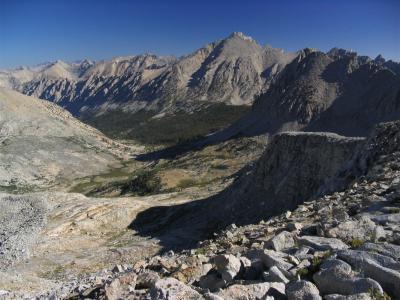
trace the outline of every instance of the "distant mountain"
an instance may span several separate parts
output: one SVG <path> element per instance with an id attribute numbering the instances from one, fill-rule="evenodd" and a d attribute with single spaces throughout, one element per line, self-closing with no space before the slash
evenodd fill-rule
<path id="1" fill-rule="evenodd" d="M 180 110 L 191 111 L 206 103 L 222 103 L 238 105 L 250 105 L 256 96 L 266 90 L 278 72 L 294 58 L 296 54 L 288 53 L 268 46 L 262 47 L 251 38 L 241 33 L 234 33 L 225 39 L 209 44 L 189 55 L 180 58 L 170 57 L 163 57 L 147 54 L 129 57 L 121 57 L 95 63 L 86 60 L 78 63 L 69 64 L 59 61 L 34 68 L 24 68 L 19 70 L 3 71 L 0 75 L 0 85 L 16 89 L 26 94 L 55 102 L 77 115 L 90 111 L 101 112 L 118 108 L 133 112 L 143 108 L 159 112 L 164 110 L 175 111 Z"/>
<path id="2" fill-rule="evenodd" d="M 148 54 L 126 57 L 120 57 L 95 63 L 87 60 L 73 63 L 58 61 L 34 67 L 0 72 L 0 85 L 15 89 L 25 94 L 52 101 L 65 108 L 88 123 L 115 137 L 131 138 L 148 143 L 174 143 L 224 129 L 237 119 L 243 117 L 226 130 L 210 138 L 217 141 L 241 134 L 252 135 L 290 130 L 312 130 L 331 131 L 346 135 L 365 135 L 376 123 L 399 118 L 399 91 L 400 63 L 385 60 L 381 55 L 373 59 L 344 49 L 334 48 L 326 53 L 307 48 L 295 53 L 288 53 L 268 46 L 262 47 L 251 38 L 239 32 L 235 32 L 225 39 L 211 43 L 187 56 L 179 57 L 165 57 Z M 246 115 L 248 107 L 253 104 L 252 110 Z"/>
<path id="3" fill-rule="evenodd" d="M 255 101 L 251 111 L 227 129 L 212 136 L 210 140 L 217 141 L 240 135 L 253 135 L 266 134 L 271 135 L 278 132 L 303 130 L 308 131 L 328 131 L 350 136 L 366 136 L 376 123 L 400 119 L 400 76 L 396 70 L 400 64 L 393 62 L 388 63 L 378 57 L 374 60 L 364 56 L 358 56 L 353 52 L 335 48 L 326 53 L 310 49 L 305 49 L 278 74 L 270 88 Z"/>
<path id="4" fill-rule="evenodd" d="M 53 186 L 57 184 L 62 185 L 82 177 L 107 171 L 110 166 L 119 165 L 118 156 L 115 152 L 110 140 L 103 135 L 97 130 L 77 120 L 68 112 L 52 103 L 21 94 L 11 90 L 0 88 L 0 191 L 24 191 Z"/>
<path id="5" fill-rule="evenodd" d="M 88 69 L 94 65 L 94 62 L 88 60 L 78 61 L 80 62 L 67 63 L 60 60 L 56 60 L 58 61 L 46 63 L 31 67 L 25 67 L 23 66 L 16 69 L 8 70 L 0 70 L 0 87 L 16 89 L 21 89 L 26 84 L 43 80 L 58 80 L 63 79 L 74 80 L 78 80 Z"/>

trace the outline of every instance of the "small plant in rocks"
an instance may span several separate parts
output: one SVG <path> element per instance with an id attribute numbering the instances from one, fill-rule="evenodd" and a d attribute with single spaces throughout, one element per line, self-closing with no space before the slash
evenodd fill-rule
<path id="1" fill-rule="evenodd" d="M 371 298 L 375 300 L 391 300 L 391 297 L 386 293 L 384 292 L 382 295 L 381 292 L 377 289 L 370 289 L 369 292 Z"/>
<path id="2" fill-rule="evenodd" d="M 364 244 L 364 241 L 360 239 L 355 238 L 350 241 L 350 245 L 353 249 L 357 249 L 358 248 Z"/>

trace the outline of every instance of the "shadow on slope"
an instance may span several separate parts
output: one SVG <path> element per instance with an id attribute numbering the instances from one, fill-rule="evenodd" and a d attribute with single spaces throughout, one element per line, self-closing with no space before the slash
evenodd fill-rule
<path id="1" fill-rule="evenodd" d="M 291 130 L 296 131 L 303 130 L 308 132 L 321 131 L 327 131 L 350 136 L 368 136 L 375 125 L 381 122 L 386 122 L 400 119 L 400 77 L 388 69 L 365 61 L 365 58 L 352 55 L 334 59 L 321 52 L 312 52 L 304 50 L 296 59 L 286 66 L 277 79 L 264 94 L 260 95 L 253 105 L 251 111 L 227 128 L 209 136 L 197 144 L 204 145 L 221 142 L 239 136 L 272 135 L 278 132 Z"/>
<path id="2" fill-rule="evenodd" d="M 241 136 L 254 136 L 263 134 L 272 135 L 278 132 L 290 130 L 296 131 L 301 130 L 310 132 L 319 131 L 327 131 L 350 136 L 367 136 L 377 123 L 391 121 L 400 118 L 400 77 L 391 71 L 370 62 L 366 62 L 364 58 L 351 55 L 333 59 L 323 52 L 312 52 L 304 50 L 304 53 L 284 68 L 276 82 L 273 83 L 266 93 L 261 95 L 254 103 L 250 111 L 228 127 L 204 138 L 139 157 L 140 161 L 158 158 L 172 158 L 187 152 L 188 150 L 197 149 Z"/>
<path id="3" fill-rule="evenodd" d="M 338 75 L 336 69 L 344 66 L 340 60 L 330 64 L 322 74 L 322 76 L 327 82 L 334 83 L 340 82 L 343 91 L 332 103 L 326 110 L 322 111 L 318 117 L 305 128 L 305 131 L 330 131 L 349 136 L 365 136 L 371 132 L 377 123 L 387 122 L 396 120 L 400 118 L 400 77 L 389 70 L 365 64 L 360 67 L 348 75 L 346 80 L 335 78 Z"/>
<path id="4" fill-rule="evenodd" d="M 154 207 L 140 213 L 129 227 L 137 231 L 139 235 L 156 237 L 161 243 L 165 250 L 173 249 L 178 250 L 192 247 L 199 241 L 209 237 L 216 231 L 232 223 L 243 225 L 254 223 L 287 210 L 292 210 L 298 205 L 316 194 L 329 178 L 333 177 L 343 165 L 347 162 L 358 147 L 364 143 L 362 138 L 346 138 L 335 134 L 294 132 L 278 134 L 273 138 L 263 155 L 254 166 L 247 166 L 241 170 L 239 178 L 229 187 L 215 196 L 179 205 Z"/>

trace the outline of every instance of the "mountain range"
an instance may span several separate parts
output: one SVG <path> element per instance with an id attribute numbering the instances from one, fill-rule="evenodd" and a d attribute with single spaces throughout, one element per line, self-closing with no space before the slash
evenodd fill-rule
<path id="1" fill-rule="evenodd" d="M 306 48 L 294 53 L 287 53 L 280 49 L 259 45 L 256 41 L 240 32 L 235 32 L 226 38 L 209 44 L 186 56 L 178 57 L 146 54 L 95 62 L 88 60 L 71 63 L 59 61 L 28 68 L 0 71 L 0 86 L 14 89 L 26 94 L 54 102 L 109 135 L 136 139 L 142 142 L 150 142 L 138 132 L 143 132 L 145 136 L 156 136 L 158 132 L 170 137 L 172 142 L 188 139 L 218 131 L 233 123 L 231 127 L 215 135 L 211 139 L 219 140 L 242 134 L 246 135 L 271 134 L 281 131 L 292 130 L 330 131 L 346 135 L 366 135 L 376 123 L 395 119 L 400 116 L 400 63 L 385 60 L 381 55 L 373 59 L 347 50 L 335 48 L 326 53 L 314 49 Z M 154 138 L 154 143 L 162 143 L 168 139 Z M 175 137 L 177 129 L 181 132 Z"/>
<path id="2" fill-rule="evenodd" d="M 121 107 L 127 110 L 136 111 L 145 107 L 149 109 L 162 110 L 174 106 L 174 110 L 184 107 L 193 107 L 193 102 L 224 102 L 235 105 L 251 104 L 255 95 L 266 89 L 276 74 L 296 56 L 292 53 L 285 53 L 281 50 L 266 46 L 262 47 L 252 39 L 240 33 L 234 33 L 227 38 L 211 43 L 189 55 L 178 58 L 174 57 L 165 57 L 148 54 L 126 57 L 119 57 L 106 61 L 94 62 L 87 60 L 75 63 L 68 63 L 58 61 L 31 68 L 24 68 L 2 72 L 1 85 L 20 90 L 24 93 L 55 102 L 78 115 L 89 109 L 99 111 Z"/>
<path id="3" fill-rule="evenodd" d="M 305 49 L 278 74 L 269 89 L 258 97 L 254 103 L 251 111 L 238 121 L 225 130 L 210 137 L 211 141 L 217 141 L 240 135 L 253 135 L 266 134 L 270 136 L 278 132 L 287 131 L 324 131 L 333 132 L 349 136 L 366 136 L 378 122 L 395 120 L 400 117 L 400 78 L 398 70 L 399 64 L 393 62 L 387 63 L 380 57 L 373 60 L 342 49 L 333 49 L 327 53 L 310 49 Z"/>

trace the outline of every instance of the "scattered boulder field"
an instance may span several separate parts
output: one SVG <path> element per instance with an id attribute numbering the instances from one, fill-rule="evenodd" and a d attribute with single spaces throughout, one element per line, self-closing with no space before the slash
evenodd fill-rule
<path id="1" fill-rule="evenodd" d="M 320 188 L 312 195 L 288 210 L 284 205 L 282 213 L 267 217 L 257 223 L 238 225 L 232 224 L 214 233 L 211 238 L 202 240 L 193 248 L 180 251 L 169 250 L 161 254 L 138 261 L 133 264 L 119 265 L 84 278 L 62 289 L 41 296 L 72 299 L 284 299 L 400 299 L 400 122 L 379 124 L 370 137 L 358 145 L 357 149 L 325 184 L 325 189 Z M 224 210 L 219 212 L 223 220 Z M 267 159 L 261 158 L 265 165 Z"/>

